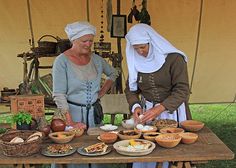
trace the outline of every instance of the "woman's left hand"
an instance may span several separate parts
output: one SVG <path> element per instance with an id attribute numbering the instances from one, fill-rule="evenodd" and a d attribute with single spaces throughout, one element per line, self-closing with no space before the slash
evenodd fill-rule
<path id="1" fill-rule="evenodd" d="M 156 106 L 150 109 L 143 113 L 143 118 L 142 116 L 141 123 L 145 124 L 143 123 L 149 122 L 153 120 L 158 116 L 164 111 L 165 111 L 165 107 L 163 105 L 159 105 L 157 106 Z"/>

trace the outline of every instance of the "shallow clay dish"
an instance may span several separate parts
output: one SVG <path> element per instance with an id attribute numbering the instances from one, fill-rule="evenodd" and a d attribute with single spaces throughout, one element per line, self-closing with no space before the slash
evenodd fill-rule
<path id="1" fill-rule="evenodd" d="M 196 142 L 198 138 L 198 135 L 196 133 L 186 132 L 184 133 L 183 133 L 178 134 L 182 137 L 181 142 L 185 144 L 191 144 Z"/>
<path id="2" fill-rule="evenodd" d="M 147 132 L 149 133 L 144 133 L 143 135 L 144 139 L 154 142 L 156 142 L 155 139 L 157 136 L 161 134 L 162 133 L 156 132 Z"/>
<path id="3" fill-rule="evenodd" d="M 165 128 L 160 129 L 160 133 L 183 133 L 184 131 L 185 130 L 181 128 L 167 127 Z"/>
<path id="4" fill-rule="evenodd" d="M 75 137 L 79 137 L 83 135 L 84 131 L 84 129 L 74 128 L 67 130 L 70 132 L 74 132 L 75 133 Z"/>
<path id="5" fill-rule="evenodd" d="M 166 127 L 176 127 L 174 128 L 178 127 L 178 122 L 174 120 L 168 119 L 157 119 L 159 120 L 154 120 L 153 123 L 153 125 L 157 127 L 158 131 L 159 130 Z"/>
<path id="6" fill-rule="evenodd" d="M 124 131 L 119 131 L 118 134 L 117 134 L 120 139 L 123 140 L 135 139 L 139 139 L 141 136 L 141 132 L 140 132 L 136 130 L 122 130 Z"/>
<path id="7" fill-rule="evenodd" d="M 123 155 L 134 156 L 139 156 L 146 155 L 150 153 L 154 150 L 156 145 L 152 142 L 147 140 L 139 139 L 134 139 L 134 141 L 138 141 L 146 143 L 149 143 L 150 145 L 151 146 L 147 149 L 142 149 L 132 150 L 128 150 L 129 148 L 124 149 L 124 148 L 121 147 L 128 147 L 130 143 L 130 140 L 124 140 L 116 142 L 113 146 L 115 150 L 119 153 Z"/>
<path id="8" fill-rule="evenodd" d="M 156 126 L 152 126 L 148 125 L 148 126 L 150 129 L 141 129 L 135 128 L 135 130 L 140 131 L 142 133 L 155 132 L 157 131 L 157 127 Z M 144 127 L 148 127 L 146 126 L 144 126 Z"/>
<path id="9" fill-rule="evenodd" d="M 167 134 L 162 134 L 156 137 L 155 139 L 158 144 L 163 147 L 168 148 L 172 148 L 176 146 L 180 143 L 181 139 L 181 136 L 179 134 L 173 133 L 165 133 Z"/>
<path id="10" fill-rule="evenodd" d="M 118 135 L 114 133 L 104 132 L 106 133 L 101 133 L 100 135 L 100 139 L 101 141 L 109 144 L 109 143 L 113 143 L 117 140 L 118 136 Z"/>
<path id="11" fill-rule="evenodd" d="M 204 123 L 200 121 L 192 120 L 187 120 L 183 121 L 180 123 L 181 127 L 187 131 L 194 132 L 196 132 L 200 130 L 204 127 Z"/>
<path id="12" fill-rule="evenodd" d="M 69 142 L 74 138 L 75 134 L 74 132 L 64 131 L 62 132 L 54 132 L 49 134 L 49 138 L 52 139 L 53 142 L 58 143 L 67 143 Z"/>

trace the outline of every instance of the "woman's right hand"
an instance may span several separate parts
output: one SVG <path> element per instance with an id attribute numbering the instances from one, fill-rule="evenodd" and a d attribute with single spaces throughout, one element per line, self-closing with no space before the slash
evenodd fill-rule
<path id="1" fill-rule="evenodd" d="M 85 129 L 83 130 L 87 129 L 86 124 L 85 124 L 81 122 L 73 122 L 71 126 L 74 128 Z"/>
<path id="2" fill-rule="evenodd" d="M 141 107 L 136 107 L 134 111 L 133 117 L 134 119 L 134 121 L 136 124 L 140 122 L 140 120 L 139 116 L 142 114 L 143 110 Z"/>

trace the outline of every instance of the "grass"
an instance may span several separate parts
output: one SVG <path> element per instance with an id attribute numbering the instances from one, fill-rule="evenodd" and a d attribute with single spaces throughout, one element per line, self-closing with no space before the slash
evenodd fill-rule
<path id="1" fill-rule="evenodd" d="M 200 104 L 190 105 L 192 116 L 193 119 L 203 121 L 206 125 L 208 127 L 230 148 L 235 154 L 236 152 L 236 143 L 234 142 L 236 139 L 236 103 L 232 103 L 234 104 Z M 210 161 L 206 164 L 203 164 L 197 165 L 197 168 L 231 168 L 236 167 L 236 159 L 232 159 L 234 160 L 222 161 Z M 121 123 L 122 119 L 122 115 L 116 115 L 115 124 L 119 125 Z M 0 118 L 0 123 L 4 123 L 5 122 L 8 115 L 1 115 Z M 109 123 L 110 121 L 110 116 L 106 115 L 105 115 L 104 119 L 104 123 Z"/>

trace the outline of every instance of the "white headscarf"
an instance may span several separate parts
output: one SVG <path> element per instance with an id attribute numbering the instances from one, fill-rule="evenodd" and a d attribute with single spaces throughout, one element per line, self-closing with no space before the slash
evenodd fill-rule
<path id="1" fill-rule="evenodd" d="M 137 89 L 137 78 L 138 72 L 147 73 L 151 73 L 156 71 L 160 69 L 165 62 L 166 57 L 170 53 L 178 53 L 184 56 L 185 61 L 187 62 L 187 58 L 185 54 L 181 51 L 177 49 L 169 42 L 160 35 L 150 26 L 146 24 L 139 23 L 130 28 L 130 29 L 126 36 L 127 43 L 126 46 L 126 53 L 127 61 L 129 76 L 129 86 L 131 91 L 136 91 Z M 138 44 L 146 44 L 148 43 L 149 45 L 149 49 L 148 56 L 144 57 L 138 54 L 134 48 L 133 45 Z"/>
<path id="2" fill-rule="evenodd" d="M 92 25 L 89 23 L 85 21 L 80 21 L 82 22 L 76 22 L 69 24 L 68 23 L 66 27 L 65 28 L 65 32 L 66 32 L 68 37 L 70 41 L 72 41 L 81 37 L 82 36 L 89 34 L 91 34 L 95 35 L 96 33 L 96 28 Z"/>

